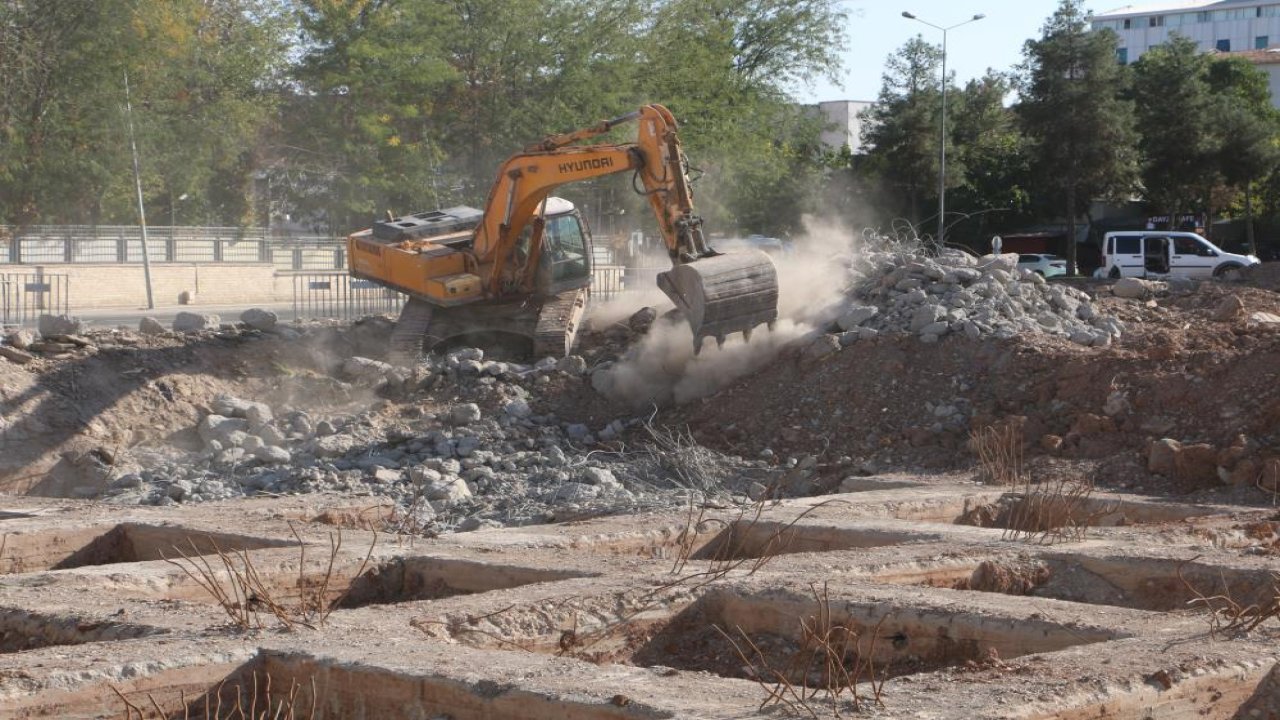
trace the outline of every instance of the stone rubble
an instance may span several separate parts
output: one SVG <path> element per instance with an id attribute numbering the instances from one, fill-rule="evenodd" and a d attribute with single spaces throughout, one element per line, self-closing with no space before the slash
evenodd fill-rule
<path id="1" fill-rule="evenodd" d="M 962 335 L 971 339 L 986 337 L 1006 339 L 1025 334 L 1052 334 L 1085 346 L 1105 346 L 1120 338 L 1125 328 L 1120 320 L 1096 313 L 1089 295 L 1069 285 L 1048 282 L 1035 272 L 1017 269 L 1017 254 L 977 257 L 958 251 L 946 250 L 934 257 L 903 251 L 868 251 L 852 257 L 848 265 L 853 278 L 848 303 L 833 324 L 838 335 L 838 346 L 845 346 L 886 333 L 912 334 L 929 344 L 949 335 Z M 840 348 L 819 337 L 809 354 L 821 356 Z"/>
<path id="2" fill-rule="evenodd" d="M 118 471 L 105 496 L 109 502 L 157 505 L 204 502 L 260 494 L 330 493 L 392 502 L 428 533 L 547 522 L 565 517 L 687 505 L 690 491 L 656 456 L 599 446 L 640 425 L 639 418 L 614 418 L 597 429 L 536 412 L 536 393 L 554 375 L 581 376 L 587 363 L 576 355 L 559 361 L 549 358 L 532 365 L 486 360 L 481 349 L 465 348 L 406 369 L 360 356 L 340 362 L 337 375 L 355 387 L 404 400 L 428 392 L 457 399 L 432 412 L 410 412 L 407 420 L 379 411 L 390 407 L 386 400 L 372 400 L 361 413 L 324 415 L 232 396 L 215 397 L 193 431 L 201 447 L 195 452 L 169 447 L 136 448 L 115 464 Z M 765 462 L 715 454 L 716 478 L 708 478 L 712 491 L 741 497 L 751 485 L 772 486 L 774 470 Z"/>
<path id="3" fill-rule="evenodd" d="M 197 332 L 207 330 L 215 330 L 219 328 L 221 321 L 219 316 L 211 314 L 205 315 L 183 311 L 176 314 L 172 326 L 175 332 Z"/>

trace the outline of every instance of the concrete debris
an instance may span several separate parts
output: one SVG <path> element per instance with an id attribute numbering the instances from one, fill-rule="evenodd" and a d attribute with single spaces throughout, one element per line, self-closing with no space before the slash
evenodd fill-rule
<path id="1" fill-rule="evenodd" d="M 455 425 L 467 425 L 479 421 L 482 413 L 478 405 L 474 403 L 468 403 L 455 406 L 451 409 L 449 416 L 450 421 Z"/>
<path id="2" fill-rule="evenodd" d="M 154 318 L 148 316 L 140 319 L 139 324 L 139 332 L 145 335 L 157 335 L 162 334 L 167 331 L 162 324 Z"/>
<path id="3" fill-rule="evenodd" d="M 35 360 L 35 356 L 23 350 L 18 349 L 15 347 L 9 347 L 0 345 L 0 357 L 17 364 L 24 365 L 29 363 Z"/>
<path id="4" fill-rule="evenodd" d="M 28 330 L 20 328 L 7 334 L 4 339 L 8 345 L 19 350 L 27 350 L 36 340 L 35 336 Z"/>
<path id="5" fill-rule="evenodd" d="M 388 363 L 364 357 L 349 357 L 343 364 L 342 369 L 343 374 L 359 384 L 366 386 L 376 386 L 386 383 L 392 375 L 394 370 L 393 366 Z"/>
<path id="6" fill-rule="evenodd" d="M 251 328 L 263 331 L 269 331 L 275 328 L 278 321 L 277 313 L 261 308 L 252 308 L 243 312 L 240 316 L 240 321 Z"/>
<path id="7" fill-rule="evenodd" d="M 971 339 L 986 337 L 1009 338 L 1022 334 L 1054 334 L 1081 345 L 1104 346 L 1119 338 L 1125 326 L 1117 319 L 1096 313 L 1087 294 L 1067 284 L 1049 283 L 1031 271 L 1018 270 L 1016 253 L 978 259 L 959 251 L 947 250 L 934 257 L 907 252 L 869 251 L 854 257 L 850 265 L 855 278 L 848 306 L 838 316 L 834 326 L 845 333 L 839 339 L 841 346 L 882 333 L 910 333 L 929 343 L 950 335 L 962 335 Z"/>
<path id="8" fill-rule="evenodd" d="M 642 334 L 647 332 L 659 315 L 654 307 L 644 307 L 632 314 L 627 323 L 630 330 L 635 333 Z"/>
<path id="9" fill-rule="evenodd" d="M 1112 293 L 1117 297 L 1129 299 L 1146 299 L 1167 289 L 1167 285 L 1163 283 L 1136 278 L 1127 277 L 1119 279 L 1112 287 Z"/>
<path id="10" fill-rule="evenodd" d="M 268 404 L 225 395 L 215 397 L 211 405 L 215 413 L 234 418 L 241 418 L 247 420 L 251 427 L 260 427 L 273 420 L 273 412 Z"/>
<path id="11" fill-rule="evenodd" d="M 84 326 L 83 322 L 78 318 L 62 315 L 55 315 L 43 314 L 39 316 L 37 326 L 39 334 L 43 337 L 48 337 L 56 335 L 77 335 L 83 332 Z"/>
<path id="12" fill-rule="evenodd" d="M 1233 322 L 1243 317 L 1245 312 L 1245 307 L 1243 302 L 1238 295 L 1233 294 L 1225 297 L 1221 300 L 1215 309 L 1213 315 L 1213 320 L 1221 322 Z"/>
<path id="13" fill-rule="evenodd" d="M 1276 329 L 1280 329 L 1280 316 L 1274 313 L 1264 312 L 1255 312 L 1250 314 L 1247 323 L 1249 327 L 1253 328 Z"/>
<path id="14" fill-rule="evenodd" d="M 183 311 L 176 314 L 172 326 L 174 331 L 188 333 L 219 329 L 221 324 L 220 316 L 212 314 L 205 315 Z"/>
<path id="15" fill-rule="evenodd" d="M 445 532 L 545 522 L 562 514 L 612 512 L 639 507 L 684 507 L 690 496 L 688 469 L 660 454 L 603 452 L 599 443 L 622 441 L 638 449 L 646 446 L 625 436 L 644 421 L 639 417 L 607 417 L 598 425 L 563 420 L 540 408 L 540 393 L 559 390 L 556 383 L 581 382 L 588 362 L 577 356 L 530 365 L 487 358 L 479 349 L 463 348 L 443 357 L 432 356 L 413 368 L 399 368 L 359 354 L 317 365 L 333 373 L 332 377 L 310 373 L 298 379 L 306 387 L 288 402 L 245 393 L 220 392 L 188 404 L 190 384 L 180 400 L 198 413 L 171 444 L 162 439 L 130 447 L 75 494 L 120 504 L 161 505 L 201 503 L 248 496 L 321 493 L 389 501 L 421 520 L 423 532 Z M 775 487 L 769 460 L 745 460 L 699 447 L 698 497 L 743 498 L 751 482 Z M 171 378 L 163 375 L 153 383 L 155 397 L 177 394 Z M 295 343 L 278 332 L 247 337 L 247 342 Z M 0 441 L 15 440 L 28 429 L 10 430 L 0 415 Z M 94 335 L 94 344 L 123 347 L 129 331 L 110 340 Z M 153 341 L 169 344 L 193 342 L 164 332 Z M 314 409 L 325 391 L 336 401 L 325 411 Z M 0 344 L 0 352 L 26 359 L 34 355 Z M 131 383 L 136 376 L 129 366 L 120 377 Z"/>

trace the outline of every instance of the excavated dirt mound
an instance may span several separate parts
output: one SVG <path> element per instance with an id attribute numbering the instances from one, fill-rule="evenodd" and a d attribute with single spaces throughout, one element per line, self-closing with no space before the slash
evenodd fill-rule
<path id="1" fill-rule="evenodd" d="M 1122 483 L 1144 477 L 1148 443 L 1165 437 L 1227 449 L 1243 434 L 1253 453 L 1276 450 L 1275 428 L 1280 426 L 1280 395 L 1274 373 L 1280 333 L 1250 326 L 1245 320 L 1218 322 L 1211 318 L 1225 295 L 1238 294 L 1248 313 L 1280 311 L 1280 295 L 1257 289 L 1205 284 L 1195 293 L 1147 302 L 1109 298 L 1098 305 L 1124 320 L 1131 330 L 1123 341 L 1109 348 L 1082 348 L 1054 338 L 972 341 L 958 336 L 930 345 L 911 337 L 887 337 L 863 342 L 815 361 L 796 351 L 715 396 L 662 414 L 667 424 L 688 424 L 700 440 L 720 449 L 752 455 L 766 445 L 776 458 L 816 455 L 821 462 L 849 471 L 880 472 L 894 467 L 955 468 L 973 463 L 973 453 L 965 452 L 972 430 L 1012 422 L 1019 428 L 1029 453 L 1087 461 L 1099 481 Z M 1183 491 L 1214 484 L 1217 478 L 1183 475 L 1164 484 L 1165 489 Z"/>
<path id="2" fill-rule="evenodd" d="M 312 407 L 367 406 L 373 398 L 367 392 L 354 395 L 331 377 L 334 366 L 350 355 L 383 353 L 391 322 L 380 318 L 372 318 L 349 326 L 316 328 L 302 341 L 290 341 L 268 334 L 141 335 L 123 331 L 92 333 L 92 346 L 63 356 L 37 360 L 28 365 L 0 362 L 0 492 L 64 496 L 91 495 L 96 488 L 80 487 L 98 466 L 110 465 L 122 448 L 166 442 L 180 447 L 199 445 L 192 426 L 210 412 L 209 403 L 220 394 L 260 398 L 272 403 Z"/>
<path id="3" fill-rule="evenodd" d="M 1247 320 L 1255 312 L 1280 313 L 1280 294 L 1239 284 L 1202 283 L 1195 291 L 1143 301 L 1102 296 L 1095 305 L 1128 325 L 1123 340 L 1107 348 L 1085 347 L 1049 336 L 973 340 L 954 335 L 928 345 L 911 336 L 881 335 L 816 359 L 799 346 L 716 394 L 677 407 L 638 409 L 612 403 L 591 388 L 590 368 L 617 357 L 637 335 L 619 325 L 600 328 L 583 338 L 588 373 L 548 373 L 529 385 L 531 411 L 585 426 L 587 448 L 626 454 L 654 440 L 637 418 L 656 428 L 688 428 L 697 441 L 718 451 L 817 473 L 805 493 L 836 489 L 848 477 L 904 470 L 967 470 L 975 464 L 970 434 L 985 427 L 1014 427 L 1023 441 L 1028 467 L 1040 478 L 1084 475 L 1104 486 L 1164 492 L 1234 489 L 1243 495 L 1259 496 L 1254 485 L 1275 486 L 1267 474 L 1280 460 L 1280 395 L 1273 378 L 1280 333 Z M 0 361 L 0 491 L 71 496 L 93 494 L 78 485 L 122 449 L 150 444 L 197 448 L 194 427 L 220 393 L 300 408 L 349 408 L 349 412 L 424 413 L 464 398 L 447 385 L 410 399 L 353 391 L 336 368 L 353 354 L 377 358 L 385 349 L 389 320 L 371 319 L 349 327 L 308 328 L 301 339 L 251 333 L 144 336 L 133 333 L 95 334 L 93 348 L 24 365 Z M 1181 454 L 1159 478 L 1147 472 L 1152 443 L 1166 439 L 1182 444 Z M 1246 311 L 1232 321 L 1213 320 L 1225 297 L 1237 295 Z M 604 428 L 623 421 L 629 426 L 604 443 Z M 480 402 L 487 416 L 502 407 Z"/>

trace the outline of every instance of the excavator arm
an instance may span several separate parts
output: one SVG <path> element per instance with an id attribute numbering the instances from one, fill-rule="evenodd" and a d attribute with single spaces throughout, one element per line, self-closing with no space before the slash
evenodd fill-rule
<path id="1" fill-rule="evenodd" d="M 576 131 L 549 137 L 503 163 L 486 202 L 482 223 L 476 228 L 472 250 L 491 297 L 500 296 L 506 287 L 530 288 L 541 246 L 541 225 L 535 221 L 539 208 L 558 186 L 627 171 L 636 172 L 657 221 L 674 268 L 659 275 L 658 284 L 690 323 L 697 350 L 704 337 L 714 337 L 722 344 L 727 334 L 741 331 L 748 337 L 756 325 L 775 322 L 778 290 L 775 269 L 767 255 L 757 251 L 721 255 L 706 243 L 701 219 L 695 212 L 686 159 L 677 134 L 675 117 L 662 105 L 648 105 L 635 112 Z M 575 144 L 600 136 L 629 121 L 638 123 L 637 141 L 632 144 Z M 522 232 L 531 224 L 535 230 L 529 261 L 513 268 L 512 258 Z"/>

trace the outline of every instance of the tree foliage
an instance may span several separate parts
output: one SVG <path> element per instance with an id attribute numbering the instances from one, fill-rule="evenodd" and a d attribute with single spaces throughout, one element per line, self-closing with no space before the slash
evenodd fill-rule
<path id="1" fill-rule="evenodd" d="M 889 212 L 907 215 L 916 225 L 921 221 L 922 203 L 926 197 L 936 197 L 939 157 L 938 147 L 941 98 L 939 83 L 942 49 L 915 36 L 887 60 L 877 101 L 864 116 L 863 142 L 869 147 L 866 169 L 903 198 L 904 202 Z M 963 173 L 962 167 L 952 167 L 950 177 L 954 178 Z"/>
<path id="2" fill-rule="evenodd" d="M 838 69 L 843 15 L 836 0 L 170 0 L 6 0 L 0 11 L 0 222 L 130 222 L 136 218 L 122 112 L 124 74 L 129 73 L 147 205 L 153 222 L 261 223 L 287 214 L 325 232 L 345 233 L 390 209 L 403 213 L 437 205 L 483 202 L 495 169 L 505 157 L 548 134 L 580 127 L 659 101 L 676 111 L 687 148 L 698 164 L 732 176 L 703 183 L 699 197 L 726 231 L 738 223 L 755 230 L 796 224 L 760 208 L 802 200 L 824 166 L 815 141 L 822 127 L 793 106 L 786 89 Z"/>
<path id="3" fill-rule="evenodd" d="M 1117 36 L 1110 30 L 1090 31 L 1082 0 L 1060 0 L 1057 10 L 1043 28 L 1041 37 L 1026 42 L 1018 114 L 1028 142 L 1028 157 L 1040 192 L 1061 199 L 1059 205 L 1068 225 L 1068 272 L 1076 272 L 1076 219 L 1096 199 L 1125 197 L 1134 186 L 1137 138 L 1134 127 L 1132 102 L 1121 97 L 1125 83 L 1122 68 L 1116 61 Z"/>
<path id="4" fill-rule="evenodd" d="M 1214 101 L 1208 80 L 1209 57 L 1199 52 L 1196 42 L 1175 33 L 1168 42 L 1146 52 L 1134 66 L 1133 97 L 1135 101 L 1137 123 L 1140 129 L 1141 175 L 1145 194 L 1158 212 L 1179 213 L 1205 209 L 1206 189 L 1214 186 L 1219 136 L 1215 131 L 1217 105 Z"/>

